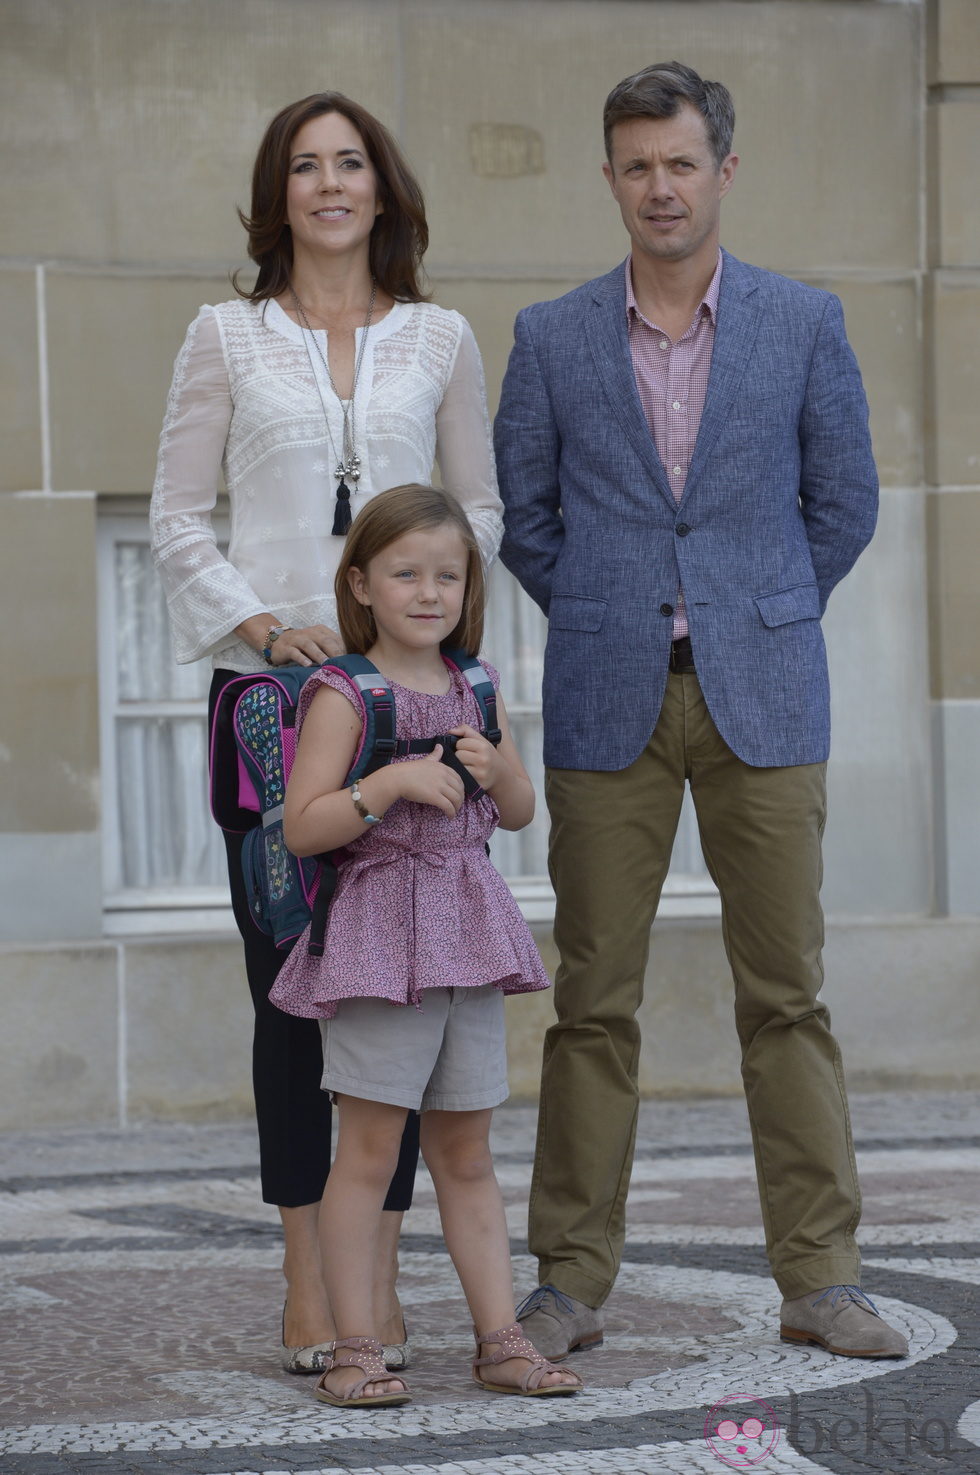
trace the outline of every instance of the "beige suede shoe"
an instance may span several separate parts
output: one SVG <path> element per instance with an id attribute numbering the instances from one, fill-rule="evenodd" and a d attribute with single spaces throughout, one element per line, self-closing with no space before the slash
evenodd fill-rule
<path id="1" fill-rule="evenodd" d="M 604 1320 L 602 1311 L 566 1295 L 549 1283 L 535 1289 L 517 1308 L 517 1320 L 525 1334 L 543 1356 L 552 1361 L 560 1360 L 572 1352 L 596 1347 L 602 1344 Z"/>
<path id="2" fill-rule="evenodd" d="M 900 1358 L 908 1355 L 908 1341 L 902 1334 L 883 1320 L 872 1302 L 857 1286 L 836 1285 L 811 1292 L 804 1296 L 782 1302 L 780 1336 L 783 1341 L 816 1344 L 837 1355 L 867 1358 Z"/>

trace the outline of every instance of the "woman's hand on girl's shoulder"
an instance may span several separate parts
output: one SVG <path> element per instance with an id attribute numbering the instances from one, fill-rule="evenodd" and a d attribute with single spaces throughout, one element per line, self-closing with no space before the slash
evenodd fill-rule
<path id="1" fill-rule="evenodd" d="M 345 652 L 343 642 L 337 632 L 322 624 L 297 628 L 283 627 L 274 640 L 269 640 L 271 629 L 279 624 L 277 617 L 268 612 L 247 618 L 233 632 L 260 654 L 268 647 L 272 666 L 295 664 L 310 667 Z"/>
<path id="2" fill-rule="evenodd" d="M 272 648 L 272 665 L 297 664 L 304 666 L 318 665 L 333 657 L 344 654 L 344 646 L 339 633 L 324 625 L 313 626 L 284 630 L 277 638 Z"/>

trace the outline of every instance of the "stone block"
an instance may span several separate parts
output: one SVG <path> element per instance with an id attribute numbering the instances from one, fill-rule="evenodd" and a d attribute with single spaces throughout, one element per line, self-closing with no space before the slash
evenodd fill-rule
<path id="1" fill-rule="evenodd" d="M 158 440 L 174 363 L 187 328 L 202 303 L 227 300 L 234 294 L 226 278 L 152 277 L 50 271 L 48 284 L 53 483 L 56 488 L 90 488 L 102 493 L 149 492 L 153 482 Z"/>
<path id="2" fill-rule="evenodd" d="M 927 10 L 929 22 L 929 81 L 934 84 L 967 84 L 980 82 L 980 22 L 978 18 L 976 0 L 930 0 Z"/>
<path id="3" fill-rule="evenodd" d="M 4 215 L 5 251 L 16 256 L 191 265 L 199 269 L 244 261 L 243 235 L 234 208 L 248 205 L 252 160 L 266 124 L 280 108 L 315 91 L 340 88 L 399 129 L 395 114 L 400 7 L 388 0 L 359 5 L 331 1 L 312 7 L 304 0 L 213 0 L 197 7 L 182 0 L 154 0 L 153 5 L 107 0 L 79 5 L 71 0 L 46 0 L 41 6 L 5 5 L 6 110 L 14 126 L 7 145 L 7 188 L 19 206 Z"/>
<path id="4" fill-rule="evenodd" d="M 936 180 L 939 195 L 934 242 L 936 264 L 946 267 L 980 267 L 980 199 L 976 185 L 976 166 L 977 144 L 980 137 L 980 88 L 971 100 L 957 99 L 940 104 L 930 110 L 930 153 L 935 162 Z M 975 13 L 977 31 L 980 35 L 980 8 Z"/>
<path id="5" fill-rule="evenodd" d="M 918 325 L 917 289 L 915 280 L 859 280 L 807 274 L 805 280 L 835 293 L 842 299 L 849 337 L 860 364 L 869 401 L 876 458 L 882 485 L 910 486 L 921 482 L 921 349 Z M 518 311 L 532 302 L 553 299 L 579 284 L 573 280 L 481 280 L 446 276 L 433 278 L 434 301 L 461 311 L 471 324 L 483 354 L 491 414 L 495 411 L 501 382 L 513 342 L 513 323 Z"/>
<path id="6" fill-rule="evenodd" d="M 976 761 L 980 747 L 980 699 L 940 700 L 933 705 L 933 746 L 937 816 L 937 906 L 940 911 L 954 916 L 980 916 L 980 869 L 977 865 L 977 816 L 980 812 L 980 764 Z"/>
<path id="7" fill-rule="evenodd" d="M 7 661 L 4 699 L 0 713 L 0 770 L 6 778 L 0 830 L 11 833 L 50 835 L 97 829 L 99 821 L 98 781 L 99 773 L 95 535 L 95 501 L 90 496 L 26 495 L 0 495 L 0 578 L 6 619 L 30 634 L 30 657 Z"/>
<path id="8" fill-rule="evenodd" d="M 980 1083 L 976 1043 L 980 1029 L 980 992 L 975 984 L 980 973 L 980 923 L 973 920 L 914 918 L 901 921 L 829 924 L 825 955 L 827 982 L 823 996 L 831 1010 L 833 1029 L 841 1045 L 847 1082 L 852 1091 L 909 1088 L 970 1088 Z"/>
<path id="9" fill-rule="evenodd" d="M 815 265 L 905 267 L 918 264 L 917 191 L 893 187 L 917 155 L 919 119 L 909 100 L 917 94 L 919 43 L 915 6 L 783 3 L 689 3 L 661 0 L 654 9 L 625 0 L 606 0 L 599 12 L 590 0 L 539 0 L 467 5 L 465 26 L 454 0 L 424 0 L 414 6 L 404 45 L 405 144 L 423 179 L 430 210 L 432 271 L 584 279 L 622 260 L 628 241 L 602 175 L 601 113 L 606 94 L 621 78 L 656 58 L 678 56 L 732 88 L 738 116 L 736 147 L 743 165 L 724 207 L 726 244 L 749 260 L 790 272 Z M 474 128 L 525 141 L 522 169 L 475 170 L 471 146 Z M 860 221 L 849 225 L 840 201 L 840 160 L 847 158 L 848 195 L 860 201 Z"/>
<path id="10" fill-rule="evenodd" d="M 848 337 L 860 365 L 869 404 L 874 451 L 882 486 L 908 487 L 920 484 L 923 476 L 921 441 L 922 358 L 917 281 L 912 277 L 904 280 L 837 278 L 807 274 L 805 280 L 835 293 L 842 301 Z"/>
<path id="11" fill-rule="evenodd" d="M 971 1087 L 980 1083 L 975 1043 L 980 1026 L 980 993 L 975 986 L 980 964 L 980 920 L 913 918 L 862 921 L 828 917 L 825 952 L 826 982 L 822 996 L 831 1010 L 833 1030 L 842 1048 L 847 1082 L 852 1090 Z M 643 1001 L 638 1016 L 642 1037 L 640 1088 L 644 1096 L 735 1094 L 741 1091 L 740 1058 L 733 1017 L 733 987 L 722 945 L 719 922 L 663 921 L 654 926 Z M 555 1016 L 550 991 L 507 1000 L 511 1098 L 532 1100 L 538 1097 L 542 1038 Z M 555 960 L 547 942 L 538 938 L 550 973 Z"/>
<path id="12" fill-rule="evenodd" d="M 135 1118 L 161 1116 L 192 1119 L 232 1117 L 252 1110 L 251 1065 L 252 1007 L 245 975 L 240 941 L 235 939 L 186 937 L 128 942 L 125 951 L 125 991 L 127 1022 L 127 1073 L 129 1112 Z"/>
<path id="13" fill-rule="evenodd" d="M 980 582 L 977 577 L 977 559 L 980 546 L 980 490 L 932 493 L 927 503 L 930 615 L 930 665 L 934 699 L 975 701 L 980 699 Z"/>
<path id="14" fill-rule="evenodd" d="M 103 938 L 102 846 L 100 833 L 94 829 L 88 831 L 33 833 L 0 833 L 0 941 L 13 943 L 75 941 Z"/>
<path id="15" fill-rule="evenodd" d="M 653 930 L 643 1003 L 638 1014 L 643 1041 L 639 1076 L 641 1092 L 647 1096 L 734 1092 L 740 1089 L 739 1050 L 732 1015 L 732 981 L 723 947 L 719 922 L 659 921 Z M 509 1080 L 513 1099 L 533 1099 L 538 1095 L 544 1034 L 555 1018 L 552 990 L 507 999 Z M 549 926 L 538 924 L 531 928 L 551 978 L 559 960 Z"/>
<path id="16" fill-rule="evenodd" d="M 42 484 L 42 438 L 38 364 L 38 335 L 35 276 L 33 272 L 12 269 L 0 271 L 0 319 L 4 324 L 4 332 L 0 341 L 0 462 L 0 490 L 20 490 L 40 488 Z"/>
<path id="17" fill-rule="evenodd" d="M 483 359 L 490 415 L 494 415 L 498 404 L 500 388 L 513 342 L 513 325 L 518 312 L 529 304 L 555 298 L 579 285 L 576 280 L 483 280 L 446 277 L 433 280 L 433 299 L 441 306 L 461 312 L 473 328 Z"/>
<path id="18" fill-rule="evenodd" d="M 941 271 L 932 274 L 927 295 L 927 340 L 931 348 L 932 374 L 928 386 L 926 428 L 926 478 L 932 485 L 980 487 L 980 313 L 980 271 Z"/>
<path id="19" fill-rule="evenodd" d="M 924 494 L 920 489 L 890 489 L 882 495 L 877 533 L 855 567 L 832 594 L 824 621 L 830 670 L 833 737 L 828 773 L 828 821 L 824 844 L 825 874 L 822 903 L 832 915 L 865 916 L 927 912 L 932 904 L 932 806 L 929 735 Z"/>
<path id="20" fill-rule="evenodd" d="M 0 1007 L 7 1027 L 0 1041 L 0 1131 L 68 1125 L 114 1125 L 127 1119 L 212 1120 L 252 1115 L 249 1070 L 251 1014 L 238 939 L 131 939 L 117 944 L 0 949 Z M 980 1019 L 976 980 L 980 963 L 980 919 L 908 918 L 861 922 L 829 918 L 827 931 L 825 991 L 852 1089 L 980 1085 L 975 1046 Z M 732 985 L 716 921 L 660 921 L 654 930 L 640 1019 L 643 1041 L 639 1085 L 647 1096 L 730 1094 L 740 1091 L 739 1055 L 732 1014 Z M 533 1100 L 538 1094 L 543 1036 L 554 1017 L 551 990 L 506 1001 L 512 1099 Z M 557 963 L 549 928 L 533 928 L 550 974 Z M 120 1052 L 121 1025 L 129 1048 Z"/>
<path id="21" fill-rule="evenodd" d="M 118 1122 L 116 950 L 111 945 L 98 947 L 11 949 L 0 950 L 0 998 L 4 1027 L 0 1034 L 0 1129 L 111 1124 Z"/>

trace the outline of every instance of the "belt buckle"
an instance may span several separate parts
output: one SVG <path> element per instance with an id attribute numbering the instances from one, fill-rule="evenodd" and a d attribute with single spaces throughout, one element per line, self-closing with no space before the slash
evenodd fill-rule
<path id="1" fill-rule="evenodd" d="M 690 636 L 685 636 L 672 641 L 670 651 L 669 670 L 675 674 L 681 674 L 694 669 L 693 654 L 690 648 Z M 678 658 L 680 654 L 684 656 L 683 664 L 679 663 Z M 683 654 L 679 649 L 682 644 L 686 647 Z"/>

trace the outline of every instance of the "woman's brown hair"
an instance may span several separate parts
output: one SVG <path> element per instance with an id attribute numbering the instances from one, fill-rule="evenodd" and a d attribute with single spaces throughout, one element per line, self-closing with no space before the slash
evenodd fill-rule
<path id="1" fill-rule="evenodd" d="M 392 135 L 372 114 L 340 92 L 329 91 L 311 95 L 284 108 L 270 122 L 258 150 L 253 170 L 250 215 L 237 212 L 248 234 L 248 255 L 259 267 L 257 280 L 250 291 L 239 286 L 237 271 L 231 279 L 238 294 L 255 303 L 278 296 L 288 287 L 293 261 L 292 236 L 286 217 L 286 196 L 292 143 L 299 129 L 315 117 L 335 112 L 345 117 L 359 133 L 377 175 L 382 212 L 377 216 L 369 242 L 370 271 L 380 288 L 398 301 L 418 302 L 426 299 L 420 283 L 421 262 L 429 241 L 422 191 Z"/>
<path id="2" fill-rule="evenodd" d="M 450 525 L 457 528 L 467 552 L 466 582 L 460 619 L 444 643 L 463 648 L 470 656 L 477 656 L 482 642 L 485 601 L 485 581 L 481 556 L 471 525 L 458 502 L 447 492 L 419 484 L 406 484 L 378 494 L 359 512 L 349 531 L 335 580 L 339 630 L 347 653 L 365 654 L 377 639 L 377 629 L 371 609 L 357 601 L 347 577 L 353 568 L 365 572 L 373 559 L 398 538 L 417 531 Z"/>

